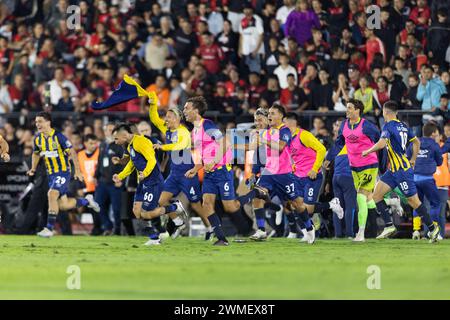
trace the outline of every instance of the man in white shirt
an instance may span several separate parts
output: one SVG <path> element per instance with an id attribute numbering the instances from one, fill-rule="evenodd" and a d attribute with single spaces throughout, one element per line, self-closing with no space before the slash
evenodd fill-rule
<path id="1" fill-rule="evenodd" d="M 279 21 L 281 26 L 282 26 L 282 28 L 285 23 L 289 14 L 295 9 L 295 1 L 293 0 L 284 0 L 284 6 L 281 7 L 277 10 L 276 15 L 276 20 L 278 20 Z"/>
<path id="2" fill-rule="evenodd" d="M 239 28 L 240 37 L 239 46 L 239 56 L 244 57 L 244 61 L 250 72 L 255 72 L 260 73 L 261 69 L 261 55 L 264 54 L 264 50 L 263 41 L 264 31 L 262 19 L 258 16 L 253 14 L 253 9 L 251 5 L 247 4 L 244 10 L 244 16 L 241 21 Z"/>
<path id="3" fill-rule="evenodd" d="M 287 76 L 290 74 L 293 74 L 295 78 L 295 84 L 297 85 L 298 81 L 298 77 L 297 72 L 295 68 L 289 64 L 289 57 L 285 53 L 281 53 L 279 57 L 279 60 L 280 64 L 274 71 L 274 73 L 278 78 L 280 86 L 281 89 L 285 89 L 288 88 Z"/>
<path id="4" fill-rule="evenodd" d="M 62 96 L 62 88 L 67 86 L 70 90 L 70 97 L 79 96 L 79 91 L 72 81 L 68 80 L 65 80 L 64 70 L 63 67 L 57 67 L 54 72 L 54 79 L 49 82 L 50 88 L 50 101 L 52 105 L 57 105 L 59 101 Z"/>

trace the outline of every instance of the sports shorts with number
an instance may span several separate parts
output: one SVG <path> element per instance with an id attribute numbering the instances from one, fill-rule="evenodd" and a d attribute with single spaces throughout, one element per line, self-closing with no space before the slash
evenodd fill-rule
<path id="1" fill-rule="evenodd" d="M 214 171 L 205 173 L 203 181 L 202 190 L 202 194 L 214 194 L 219 196 L 223 200 L 235 200 L 236 198 L 234 185 L 234 181 L 233 170 L 228 166 L 224 166 Z"/>
<path id="2" fill-rule="evenodd" d="M 151 179 L 145 179 L 144 181 L 139 183 L 136 190 L 134 198 L 134 202 L 142 202 L 142 209 L 145 211 L 151 211 L 155 209 L 159 206 L 159 199 L 162 191 L 163 183 L 163 179 L 155 181 Z"/>
<path id="3" fill-rule="evenodd" d="M 61 173 L 50 174 L 48 177 L 48 181 L 49 189 L 55 190 L 59 191 L 60 195 L 61 196 L 65 195 L 68 193 L 68 189 L 71 178 L 71 176 L 70 172 L 59 172 Z"/>
<path id="4" fill-rule="evenodd" d="M 258 181 L 257 180 L 257 185 L 262 187 L 266 189 L 270 192 L 271 198 L 277 195 L 284 200 L 293 200 L 299 197 L 299 193 L 295 175 L 293 173 L 281 174 L 272 174 L 268 173 L 266 174 L 262 174 Z"/>
<path id="5" fill-rule="evenodd" d="M 299 196 L 304 199 L 304 203 L 309 204 L 314 204 L 317 202 L 322 184 L 323 178 L 322 173 L 318 173 L 317 178 L 313 180 L 308 177 L 300 177 L 296 176 L 296 182 Z"/>
<path id="6" fill-rule="evenodd" d="M 163 191 L 171 193 L 176 196 L 181 192 L 183 192 L 191 203 L 197 202 L 201 200 L 201 188 L 198 176 L 191 178 L 187 178 L 184 176 L 178 175 L 171 173 L 166 179 L 164 183 Z"/>
<path id="7" fill-rule="evenodd" d="M 378 168 L 369 168 L 361 171 L 357 171 L 351 170 L 353 179 L 354 181 L 355 188 L 358 192 L 359 189 L 363 189 L 371 193 L 374 189 L 378 172 Z"/>
<path id="8" fill-rule="evenodd" d="M 395 172 L 388 171 L 382 176 L 380 180 L 388 185 L 392 189 L 399 187 L 404 196 L 408 198 L 415 195 L 417 192 L 416 186 L 414 182 L 414 172 L 412 168 L 405 170 L 399 170 Z"/>

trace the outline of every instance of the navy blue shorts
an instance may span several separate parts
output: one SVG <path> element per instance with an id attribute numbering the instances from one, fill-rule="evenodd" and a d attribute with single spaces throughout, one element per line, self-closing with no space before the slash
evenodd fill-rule
<path id="1" fill-rule="evenodd" d="M 187 178 L 183 175 L 176 175 L 171 173 L 167 178 L 164 183 L 163 192 L 167 192 L 172 193 L 175 197 L 181 192 L 183 192 L 191 203 L 197 202 L 201 200 L 201 188 L 198 176 L 191 178 Z"/>
<path id="2" fill-rule="evenodd" d="M 233 170 L 228 170 L 225 166 L 221 169 L 210 172 L 205 173 L 203 181 L 202 192 L 204 194 L 213 194 L 220 197 L 222 201 L 232 200 L 236 199 L 234 184 Z"/>
<path id="3" fill-rule="evenodd" d="M 316 203 L 318 199 L 323 179 L 322 173 L 317 173 L 317 177 L 314 181 L 308 177 L 304 177 L 302 178 L 295 176 L 299 195 L 303 199 L 304 203 L 312 205 Z"/>
<path id="4" fill-rule="evenodd" d="M 286 174 L 262 174 L 258 181 L 257 185 L 269 190 L 271 197 L 278 195 L 281 199 L 286 200 L 293 200 L 299 197 L 299 193 L 295 175 L 291 173 Z"/>
<path id="5" fill-rule="evenodd" d="M 417 179 L 415 176 L 415 182 L 419 198 L 422 203 L 425 197 L 426 197 L 430 203 L 431 208 L 440 208 L 440 198 L 438 189 L 436 185 L 436 183 L 433 177 L 430 177 L 430 179 Z"/>
<path id="6" fill-rule="evenodd" d="M 148 180 L 149 181 L 144 181 L 138 184 L 135 194 L 134 198 L 134 202 L 142 202 L 142 210 L 147 211 L 151 211 L 155 209 L 159 206 L 159 200 L 162 190 L 162 183 Z"/>
<path id="7" fill-rule="evenodd" d="M 70 172 L 59 172 L 61 173 L 56 173 L 48 175 L 48 181 L 49 189 L 55 190 L 59 191 L 60 195 L 61 196 L 66 195 L 68 192 L 68 188 L 70 183 L 71 177 L 71 176 Z"/>
<path id="8" fill-rule="evenodd" d="M 386 171 L 386 173 L 381 176 L 380 180 L 390 186 L 391 189 L 398 187 L 404 195 L 404 196 L 408 198 L 414 196 L 417 192 L 416 186 L 414 182 L 414 173 L 412 168 L 405 171 L 401 170 L 394 172 L 390 171 Z"/>

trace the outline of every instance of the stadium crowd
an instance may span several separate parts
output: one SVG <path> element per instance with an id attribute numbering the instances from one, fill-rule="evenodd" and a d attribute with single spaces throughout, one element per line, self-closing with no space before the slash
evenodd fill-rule
<path id="1" fill-rule="evenodd" d="M 450 3 L 446 1 L 364 0 L 273 0 L 210 0 L 110 0 L 71 1 L 67 0 L 5 0 L 0 3 L 0 133 L 10 145 L 11 158 L 15 161 L 29 160 L 33 147 L 34 124 L 32 114 L 45 109 L 53 111 L 55 126 L 69 138 L 81 158 L 87 161 L 94 153 L 98 160 L 97 170 L 85 174 L 94 178 L 74 192 L 96 193 L 102 208 L 101 219 L 95 222 L 94 234 L 120 233 L 120 221 L 124 221 L 128 234 L 133 232 L 126 205 L 120 204 L 122 185 L 112 183 L 111 175 L 120 171 L 120 165 L 109 166 L 105 161 L 112 161 L 110 124 L 120 117 L 137 123 L 148 118 L 148 101 L 136 99 L 102 112 L 92 111 L 91 102 L 106 100 L 126 74 L 134 76 L 146 90 L 157 92 L 160 115 L 174 107 L 182 108 L 189 96 L 202 95 L 207 99 L 209 111 L 215 111 L 216 119 L 225 130 L 251 118 L 259 107 L 268 107 L 277 101 L 290 112 L 297 112 L 301 116 L 317 110 L 317 116 L 306 127 L 326 145 L 331 145 L 336 129 L 328 111 L 345 112 L 347 99 L 354 98 L 363 102 L 365 117 L 379 126 L 383 125 L 380 108 L 388 100 L 397 101 L 403 110 L 425 111 L 406 119 L 419 137 L 423 123 L 434 121 L 440 126 L 443 141 L 448 137 L 450 114 L 450 45 Z M 380 6 L 380 29 L 366 28 L 369 18 L 365 9 L 372 4 Z M 80 25 L 72 25 L 74 11 L 67 9 L 75 4 L 80 12 Z M 150 125 L 141 122 L 139 131 L 152 132 Z M 29 205 L 30 215 L 46 209 Z M 36 221 L 32 221 L 21 231 L 30 232 Z M 109 203 L 112 207 L 115 224 L 108 217 Z M 450 178 L 442 187 L 448 189 Z"/>

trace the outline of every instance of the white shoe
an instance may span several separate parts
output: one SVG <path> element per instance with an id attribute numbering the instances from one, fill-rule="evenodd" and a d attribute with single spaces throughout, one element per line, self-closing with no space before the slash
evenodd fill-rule
<path id="1" fill-rule="evenodd" d="M 89 195 L 86 195 L 85 199 L 89 202 L 88 207 L 92 209 L 97 213 L 101 212 L 100 211 L 100 207 L 99 204 L 95 201 L 93 195 L 91 194 L 87 194 Z"/>
<path id="2" fill-rule="evenodd" d="M 443 237 L 439 234 L 437 238 L 438 242 L 439 241 L 443 240 Z"/>
<path id="3" fill-rule="evenodd" d="M 274 230 L 272 229 L 270 233 L 269 233 L 267 237 L 268 239 L 271 238 L 276 235 L 276 230 Z"/>
<path id="4" fill-rule="evenodd" d="M 289 232 L 288 236 L 286 237 L 289 239 L 296 239 L 297 237 L 297 233 Z"/>
<path id="5" fill-rule="evenodd" d="M 159 239 L 154 239 L 156 240 L 150 239 L 145 243 L 143 244 L 146 246 L 161 245 L 161 240 Z"/>
<path id="6" fill-rule="evenodd" d="M 37 235 L 44 238 L 49 238 L 54 236 L 54 235 L 53 231 L 52 231 L 45 227 L 42 231 L 38 232 Z"/>
<path id="7" fill-rule="evenodd" d="M 178 226 L 175 226 L 175 229 L 171 236 L 172 239 L 175 239 L 180 236 L 182 231 L 186 228 L 186 224 L 184 223 Z"/>
<path id="8" fill-rule="evenodd" d="M 282 223 L 283 213 L 283 208 L 284 207 L 280 206 L 280 210 L 276 211 L 275 220 L 276 225 L 280 225 Z"/>
<path id="9" fill-rule="evenodd" d="M 395 232 L 396 232 L 396 227 L 393 225 L 389 227 L 385 227 L 381 234 L 376 237 L 376 239 L 385 239 L 387 238 Z"/>
<path id="10" fill-rule="evenodd" d="M 168 239 L 170 236 L 168 232 L 167 231 L 163 233 L 161 233 L 160 232 L 159 237 L 161 241 Z"/>
<path id="11" fill-rule="evenodd" d="M 400 198 L 394 197 L 396 198 L 393 198 L 389 199 L 389 205 L 393 207 L 394 211 L 400 216 L 403 216 L 404 212 L 404 210 L 402 206 L 401 207 L 401 202 Z"/>
<path id="12" fill-rule="evenodd" d="M 177 208 L 175 212 L 180 216 L 181 216 L 183 220 L 187 221 L 189 217 L 188 218 L 188 214 L 183 205 L 181 201 L 177 200 L 176 199 L 173 203 Z"/>
<path id="13" fill-rule="evenodd" d="M 301 229 L 301 231 L 303 235 L 303 236 L 300 241 L 301 242 L 308 242 L 309 238 L 309 237 L 308 233 L 306 229 Z"/>
<path id="14" fill-rule="evenodd" d="M 267 234 L 266 232 L 259 229 L 254 233 L 254 234 L 249 237 L 251 240 L 258 241 L 262 241 L 267 239 Z"/>
<path id="15" fill-rule="evenodd" d="M 344 211 L 340 204 L 340 200 L 336 197 L 329 202 L 329 203 L 331 210 L 336 214 L 339 219 L 343 219 L 344 215 Z"/>
<path id="16" fill-rule="evenodd" d="M 418 232 L 417 230 L 413 232 L 412 237 L 413 240 L 419 240 L 421 239 L 421 235 L 419 230 Z"/>
<path id="17" fill-rule="evenodd" d="M 356 236 L 353 240 L 353 242 L 363 242 L 365 241 L 364 230 L 365 229 L 359 229 L 359 230 Z"/>
<path id="18" fill-rule="evenodd" d="M 309 244 L 314 244 L 315 240 L 315 229 L 313 228 L 312 230 L 307 232 L 308 237 L 307 242 Z"/>

